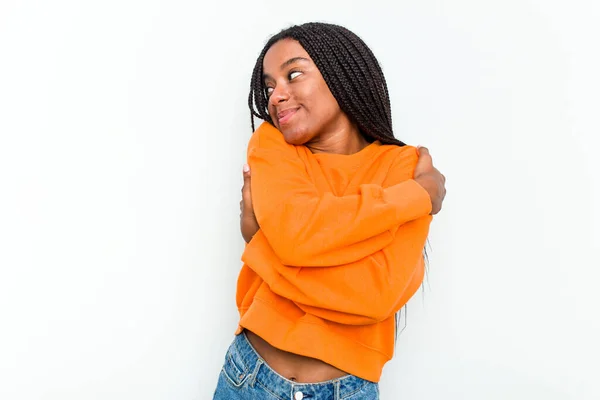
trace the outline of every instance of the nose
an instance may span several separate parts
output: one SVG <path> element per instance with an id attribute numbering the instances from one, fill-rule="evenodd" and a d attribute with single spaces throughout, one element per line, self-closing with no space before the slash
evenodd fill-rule
<path id="1" fill-rule="evenodd" d="M 288 88 L 286 84 L 282 84 L 280 83 L 274 88 L 273 89 L 269 98 L 269 103 L 270 101 L 271 105 L 275 106 L 279 104 L 288 100 L 290 96 Z"/>

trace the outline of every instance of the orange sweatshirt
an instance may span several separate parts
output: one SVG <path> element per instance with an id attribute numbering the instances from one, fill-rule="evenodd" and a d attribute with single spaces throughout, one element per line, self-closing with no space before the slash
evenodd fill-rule
<path id="1" fill-rule="evenodd" d="M 349 155 L 323 153 L 313 154 L 307 147 L 288 145 L 279 130 L 264 122 L 252 136 L 248 148 L 253 206 L 260 229 L 246 247 L 241 259 L 244 263 L 238 279 L 236 301 L 241 317 L 236 335 L 246 327 L 279 349 L 322 360 L 344 371 L 377 383 L 385 363 L 392 358 L 394 349 L 395 313 L 410 299 L 422 282 L 424 271 L 423 251 L 431 220 L 431 202 L 428 194 L 412 177 L 419 156 L 415 147 L 383 145 L 376 141 L 357 153 Z"/>

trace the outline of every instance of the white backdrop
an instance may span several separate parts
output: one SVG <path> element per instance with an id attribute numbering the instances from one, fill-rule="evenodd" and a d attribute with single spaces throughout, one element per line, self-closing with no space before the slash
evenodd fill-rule
<path id="1" fill-rule="evenodd" d="M 342 24 L 359 34 L 377 54 L 390 86 L 395 132 L 404 142 L 429 146 L 436 165 L 448 176 L 448 193 L 443 212 L 432 223 L 429 282 L 409 303 L 406 327 L 399 340 L 396 356 L 385 368 L 381 384 L 382 399 L 600 399 L 599 305 L 600 193 L 598 149 L 600 4 L 594 1 L 393 1 L 211 2 L 184 0 L 33 1 L 3 0 L 0 4 L 0 398 L 8 400 L 135 399 L 210 399 L 238 318 L 233 295 L 243 246 L 238 226 L 241 172 L 250 131 L 247 98 L 251 69 L 267 37 L 290 24 L 316 20 Z"/>

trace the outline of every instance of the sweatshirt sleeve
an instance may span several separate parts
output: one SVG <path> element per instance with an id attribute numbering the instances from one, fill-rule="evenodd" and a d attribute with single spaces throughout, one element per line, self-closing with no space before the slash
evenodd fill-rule
<path id="1" fill-rule="evenodd" d="M 265 123 L 252 136 L 248 150 L 248 159 L 251 169 L 251 186 L 254 211 L 262 232 L 275 253 L 284 265 L 292 266 L 315 267 L 342 265 L 359 260 L 389 245 L 394 239 L 394 231 L 398 226 L 430 214 L 431 202 L 428 193 L 415 181 L 410 179 L 386 188 L 373 184 L 361 184 L 358 195 L 336 196 L 331 193 L 320 193 L 306 171 L 306 167 L 298 155 L 296 147 L 286 143 L 278 130 Z"/>
<path id="2" fill-rule="evenodd" d="M 362 258 L 319 268 L 285 264 L 279 257 L 262 227 L 246 247 L 242 260 L 265 281 L 273 292 L 292 301 L 305 312 L 330 321 L 351 325 L 364 325 L 379 322 L 389 318 L 404 305 L 421 285 L 424 273 L 423 251 L 433 216 L 427 214 L 389 229 L 392 240 L 387 245 L 366 255 Z M 417 160 L 416 154 L 396 158 L 386 178 L 382 183 L 383 187 L 395 187 L 411 177 Z"/>
<path id="3" fill-rule="evenodd" d="M 422 282 L 424 271 L 423 249 L 432 217 L 428 215 L 417 220 L 409 222 L 398 229 L 391 244 L 379 251 L 360 260 L 343 265 L 321 268 L 308 268 L 283 265 L 274 253 L 260 229 L 247 246 L 241 259 L 266 282 L 274 293 L 291 300 L 306 312 L 331 321 L 351 325 L 365 325 L 382 321 L 390 317 L 404 305 L 416 291 Z"/>

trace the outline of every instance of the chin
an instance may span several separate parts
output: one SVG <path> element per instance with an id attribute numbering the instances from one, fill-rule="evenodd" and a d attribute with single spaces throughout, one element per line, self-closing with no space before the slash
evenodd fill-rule
<path id="1" fill-rule="evenodd" d="M 305 129 L 299 129 L 291 126 L 287 127 L 280 128 L 286 142 L 289 144 L 298 146 L 306 143 L 310 140 L 310 136 Z"/>

